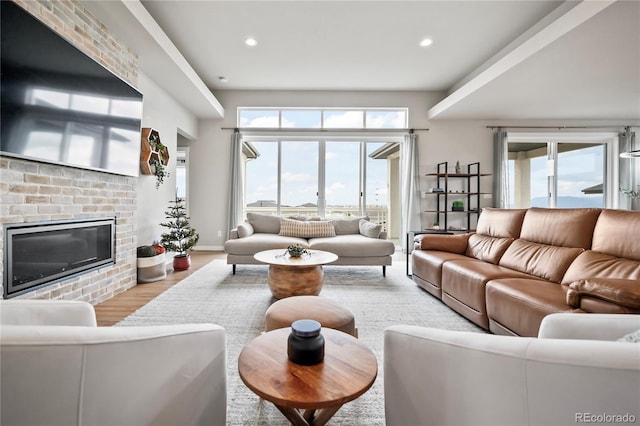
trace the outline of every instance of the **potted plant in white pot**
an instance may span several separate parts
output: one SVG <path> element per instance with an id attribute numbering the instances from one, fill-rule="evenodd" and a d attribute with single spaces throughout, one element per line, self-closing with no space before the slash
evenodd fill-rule
<path id="1" fill-rule="evenodd" d="M 168 232 L 161 234 L 161 245 L 168 251 L 174 252 L 173 266 L 174 270 L 185 270 L 190 268 L 191 264 L 189 252 L 196 244 L 199 238 L 199 234 L 190 225 L 183 199 L 176 197 L 175 201 L 170 201 L 171 205 L 165 213 L 165 217 L 170 220 L 161 224 L 161 226 L 168 228 Z"/>

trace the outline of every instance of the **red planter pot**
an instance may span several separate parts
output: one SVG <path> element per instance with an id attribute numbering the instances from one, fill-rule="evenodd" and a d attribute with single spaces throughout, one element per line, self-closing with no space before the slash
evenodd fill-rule
<path id="1" fill-rule="evenodd" d="M 175 256 L 173 260 L 173 269 L 176 271 L 186 270 L 190 268 L 191 264 L 190 255 L 185 255 L 187 256 Z"/>

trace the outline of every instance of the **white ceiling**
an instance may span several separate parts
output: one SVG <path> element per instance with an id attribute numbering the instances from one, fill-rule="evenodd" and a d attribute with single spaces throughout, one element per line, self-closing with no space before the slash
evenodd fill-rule
<path id="1" fill-rule="evenodd" d="M 212 93 L 218 90 L 411 90 L 447 92 L 450 96 L 428 112 L 432 119 L 640 119 L 640 2 L 636 1 L 446 1 L 144 1 L 88 1 L 84 5 L 138 54 L 141 70 L 201 117 L 220 115 L 222 109 Z M 243 43 L 247 36 L 254 36 L 259 44 L 251 49 Z M 418 42 L 425 37 L 433 38 L 434 44 L 426 48 L 419 47 Z M 218 80 L 221 75 L 229 80 L 225 85 Z"/>

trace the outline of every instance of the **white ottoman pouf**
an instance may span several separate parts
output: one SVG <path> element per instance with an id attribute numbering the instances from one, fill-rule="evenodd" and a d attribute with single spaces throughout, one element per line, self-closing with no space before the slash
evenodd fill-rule
<path id="1" fill-rule="evenodd" d="M 322 327 L 330 328 L 345 332 L 357 338 L 357 330 L 353 314 L 348 308 L 334 301 L 318 296 L 294 296 L 275 301 L 267 310 L 265 316 L 265 330 L 269 331 L 281 328 L 290 327 L 293 322 L 300 319 L 310 319 L 318 321 Z"/>

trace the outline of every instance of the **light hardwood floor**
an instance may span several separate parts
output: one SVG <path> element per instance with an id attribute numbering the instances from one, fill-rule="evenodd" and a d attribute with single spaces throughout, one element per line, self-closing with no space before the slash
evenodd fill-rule
<path id="1" fill-rule="evenodd" d="M 192 251 L 191 254 L 192 265 L 190 269 L 185 271 L 172 271 L 167 273 L 166 279 L 150 283 L 140 284 L 124 292 L 119 294 L 108 300 L 95 306 L 95 308 L 98 326 L 112 326 L 150 301 L 154 298 L 191 274 L 214 259 L 219 258 L 225 260 L 226 256 L 223 252 L 205 251 Z"/>

